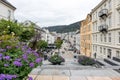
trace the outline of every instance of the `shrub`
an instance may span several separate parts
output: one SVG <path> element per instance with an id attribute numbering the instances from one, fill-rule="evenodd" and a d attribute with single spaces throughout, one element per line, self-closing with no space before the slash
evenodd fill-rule
<path id="1" fill-rule="evenodd" d="M 95 60 L 89 57 L 83 56 L 79 56 L 78 61 L 79 64 L 86 65 L 94 65 L 95 64 Z"/>
<path id="2" fill-rule="evenodd" d="M 65 62 L 65 59 L 57 54 L 56 54 L 52 56 L 47 60 L 50 62 L 55 65 L 58 64 L 60 65 L 62 62 Z"/>
<path id="3" fill-rule="evenodd" d="M 32 71 L 31 70 L 39 65 L 41 65 L 42 61 L 42 60 L 36 52 L 36 51 L 33 50 L 27 46 L 17 46 L 13 47 L 9 46 L 5 46 L 7 47 L 3 49 L 4 48 L 0 48 L 0 80 L 23 80 L 23 78 L 26 79 L 28 78 L 28 74 Z"/>

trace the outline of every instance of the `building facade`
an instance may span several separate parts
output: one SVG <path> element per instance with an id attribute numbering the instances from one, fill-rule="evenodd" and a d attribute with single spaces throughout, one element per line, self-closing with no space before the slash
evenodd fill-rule
<path id="1" fill-rule="evenodd" d="M 44 29 L 43 28 L 44 32 L 42 35 L 42 40 L 46 40 L 45 41 L 49 43 L 47 44 L 54 44 L 54 43 L 56 39 L 56 35 L 55 37 L 54 33 L 50 32 L 48 31 L 50 30 Z"/>
<path id="2" fill-rule="evenodd" d="M 80 30 L 77 30 L 74 38 L 74 45 L 77 50 L 78 53 L 80 53 Z"/>
<path id="3" fill-rule="evenodd" d="M 16 8 L 6 0 L 0 0 L 0 19 L 13 20 L 15 20 L 14 15 L 14 10 L 15 12 Z"/>
<path id="4" fill-rule="evenodd" d="M 108 58 L 112 59 L 114 57 L 120 58 L 120 0 L 102 0 L 92 11 L 92 21 L 93 25 L 92 30 L 92 57 L 101 58 L 99 59 L 104 58 Z"/>
<path id="5" fill-rule="evenodd" d="M 91 57 L 92 50 L 91 52 L 92 49 L 91 48 L 92 40 L 91 39 L 92 31 L 91 33 L 92 23 L 92 19 L 91 14 L 88 14 L 86 18 L 86 19 L 81 22 L 80 35 L 81 40 L 80 41 L 81 47 L 80 45 L 80 50 L 81 54 L 86 56 Z"/>

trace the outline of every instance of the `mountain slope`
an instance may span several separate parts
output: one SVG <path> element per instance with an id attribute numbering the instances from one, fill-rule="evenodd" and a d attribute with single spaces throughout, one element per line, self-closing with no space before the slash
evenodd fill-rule
<path id="1" fill-rule="evenodd" d="M 45 29 L 47 29 L 51 32 L 56 31 L 57 33 L 61 33 L 72 32 L 78 30 L 80 30 L 81 22 L 81 21 L 77 22 L 76 22 L 72 24 L 68 25 L 63 25 L 53 26 L 45 27 Z"/>

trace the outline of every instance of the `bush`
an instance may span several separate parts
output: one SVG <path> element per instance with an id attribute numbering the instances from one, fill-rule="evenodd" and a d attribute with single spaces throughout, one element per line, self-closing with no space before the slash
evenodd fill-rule
<path id="1" fill-rule="evenodd" d="M 42 61 L 42 60 L 36 52 L 36 51 L 33 50 L 27 46 L 17 46 L 13 47 L 9 46 L 5 46 L 7 47 L 3 49 L 4 48 L 0 48 L 0 80 L 23 80 L 23 78 L 26 79 L 28 78 L 28 74 L 32 71 L 31 70 L 39 65 L 41 65 Z"/>
<path id="2" fill-rule="evenodd" d="M 62 62 L 65 62 L 65 59 L 57 54 L 56 54 L 52 56 L 47 60 L 50 62 L 55 65 L 58 64 L 60 65 Z"/>
<path id="3" fill-rule="evenodd" d="M 79 64 L 84 65 L 94 65 L 95 64 L 95 60 L 89 57 L 83 56 L 79 56 L 78 61 Z"/>

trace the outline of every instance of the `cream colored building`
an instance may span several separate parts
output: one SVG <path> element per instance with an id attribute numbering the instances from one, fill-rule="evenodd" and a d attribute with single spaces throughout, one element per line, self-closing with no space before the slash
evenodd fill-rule
<path id="1" fill-rule="evenodd" d="M 81 54 L 86 56 L 91 57 L 92 49 L 91 50 L 92 38 L 91 40 L 92 35 L 91 37 L 92 33 L 91 29 L 92 27 L 92 19 L 91 14 L 88 14 L 85 20 L 82 21 L 80 31 L 80 39 L 81 37 L 80 44 L 80 50 Z"/>
<path id="2" fill-rule="evenodd" d="M 93 25 L 92 30 L 92 57 L 95 57 L 95 53 L 97 58 L 110 58 L 112 59 L 114 57 L 120 58 L 120 0 L 102 0 L 92 11 L 92 21 Z"/>
<path id="3" fill-rule="evenodd" d="M 6 0 L 0 0 L 0 19 L 3 19 L 1 18 L 9 20 L 14 20 L 15 19 L 14 16 L 14 10 L 15 12 L 16 8 Z"/>

